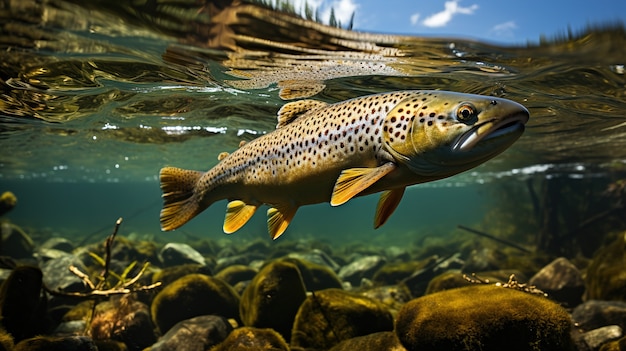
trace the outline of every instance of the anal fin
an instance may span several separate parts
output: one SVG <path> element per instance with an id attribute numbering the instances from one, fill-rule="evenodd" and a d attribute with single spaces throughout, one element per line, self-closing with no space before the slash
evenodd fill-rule
<path id="1" fill-rule="evenodd" d="M 256 210 L 257 210 L 258 206 L 254 205 L 249 205 L 240 200 L 235 200 L 228 203 L 227 208 L 225 219 L 223 227 L 223 231 L 227 234 L 233 233 L 239 229 L 252 217 Z"/>
<path id="2" fill-rule="evenodd" d="M 380 179 L 391 172 L 396 168 L 396 164 L 389 162 L 381 166 L 374 168 L 353 168 L 342 171 L 334 187 L 330 203 L 333 206 L 338 206 L 348 201 L 366 189 Z"/>
<path id="3" fill-rule="evenodd" d="M 267 213 L 268 219 L 267 218 L 268 230 L 271 238 L 274 240 L 281 236 L 287 228 L 294 216 L 297 210 L 297 207 L 291 207 L 281 208 L 279 209 L 275 207 L 268 209 Z"/>
<path id="4" fill-rule="evenodd" d="M 405 187 L 389 190 L 382 193 L 380 197 L 377 205 L 376 212 L 374 220 L 374 228 L 376 229 L 383 225 L 388 219 L 395 210 L 399 204 L 402 198 L 405 191 Z"/>

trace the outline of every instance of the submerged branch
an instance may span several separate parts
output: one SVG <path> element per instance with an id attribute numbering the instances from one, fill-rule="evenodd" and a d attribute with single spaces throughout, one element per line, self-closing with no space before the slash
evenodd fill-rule
<path id="1" fill-rule="evenodd" d="M 531 251 L 517 244 L 507 240 L 499 238 L 491 234 L 490 234 L 470 228 L 462 225 L 457 225 L 458 228 L 466 231 L 492 240 L 506 245 L 514 248 L 526 253 L 531 253 Z"/>

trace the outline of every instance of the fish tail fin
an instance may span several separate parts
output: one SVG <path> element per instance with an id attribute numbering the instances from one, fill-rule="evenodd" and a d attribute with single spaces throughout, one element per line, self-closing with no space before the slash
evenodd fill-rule
<path id="1" fill-rule="evenodd" d="M 172 167 L 163 167 L 160 172 L 160 180 L 164 203 L 163 208 L 160 213 L 160 222 L 162 231 L 169 231 L 180 227 L 190 220 L 204 209 L 201 205 L 201 201 L 196 195 L 196 184 L 203 174 L 203 172 L 183 169 Z"/>

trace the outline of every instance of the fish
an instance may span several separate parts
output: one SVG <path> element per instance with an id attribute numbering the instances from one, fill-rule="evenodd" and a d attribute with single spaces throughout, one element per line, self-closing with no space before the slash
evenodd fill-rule
<path id="1" fill-rule="evenodd" d="M 407 186 L 446 178 L 473 168 L 503 152 L 523 134 L 530 113 L 522 104 L 504 98 L 437 90 L 412 90 L 374 94 L 334 103 L 309 99 L 290 102 L 279 109 L 276 129 L 242 145 L 231 153 L 223 153 L 217 165 L 205 172 L 166 166 L 159 171 L 163 202 L 160 218 L 161 230 L 168 231 L 179 228 L 215 202 L 226 199 L 228 203 L 222 230 L 228 234 L 236 232 L 251 218 L 260 206 L 267 205 L 267 226 L 271 238 L 276 239 L 284 233 L 300 206 L 326 202 L 333 206 L 342 205 L 354 197 L 380 193 L 374 217 L 374 229 L 382 226 L 398 206 Z"/>

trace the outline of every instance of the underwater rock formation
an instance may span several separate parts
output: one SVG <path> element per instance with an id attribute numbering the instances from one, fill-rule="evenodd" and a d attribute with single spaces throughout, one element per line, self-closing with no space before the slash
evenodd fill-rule
<path id="1" fill-rule="evenodd" d="M 42 333 L 46 330 L 47 325 L 46 316 L 46 300 L 42 293 L 42 272 L 38 267 L 20 266 L 15 268 L 7 279 L 2 285 L 0 289 L 0 319 L 1 325 L 13 338 L 16 343 L 24 339 L 30 338 Z"/>
<path id="2" fill-rule="evenodd" d="M 263 268 L 246 288 L 241 297 L 240 314 L 244 325 L 262 328 L 271 328 L 275 330 L 288 340 L 291 336 L 291 330 L 298 309 L 306 297 L 306 292 L 299 269 L 294 264 L 283 261 L 272 261 Z"/>
<path id="3" fill-rule="evenodd" d="M 260 351 L 264 350 L 273 351 L 288 351 L 290 350 L 287 344 L 281 335 L 272 329 L 268 328 L 264 329 L 251 327 L 242 327 L 232 331 L 224 341 L 218 345 L 210 349 L 210 351 L 229 351 L 233 350 L 242 351 Z"/>
<path id="4" fill-rule="evenodd" d="M 154 299 L 151 306 L 151 313 L 153 321 L 162 333 L 166 333 L 175 324 L 183 320 L 202 315 L 218 315 L 227 318 L 239 319 L 239 297 L 232 287 L 218 279 L 201 274 L 190 274 L 175 281 L 161 290 Z"/>
<path id="5" fill-rule="evenodd" d="M 0 216 L 3 215 L 11 210 L 16 206 L 17 202 L 17 198 L 13 193 L 9 191 L 4 191 L 0 196 Z"/>
<path id="6" fill-rule="evenodd" d="M 331 288 L 343 288 L 342 282 L 335 272 L 327 266 L 302 259 L 289 256 L 281 260 L 295 264 L 299 269 L 305 286 L 307 291 L 316 291 Z"/>
<path id="7" fill-rule="evenodd" d="M 369 334 L 364 336 L 356 337 L 343 341 L 331 348 L 329 351 L 379 351 L 383 350 L 388 351 L 406 351 L 400 343 L 396 335 L 393 331 L 386 331 L 384 332 L 380 332 Z"/>
<path id="8" fill-rule="evenodd" d="M 206 265 L 206 262 L 203 256 L 197 251 L 187 244 L 183 243 L 168 243 L 163 247 L 159 253 L 159 257 L 164 267 L 167 267 L 185 264 L 195 264 Z"/>
<path id="9" fill-rule="evenodd" d="M 16 344 L 13 351 L 98 351 L 99 349 L 91 338 L 84 336 L 51 337 L 48 336 L 39 336 L 27 339 L 26 339 Z"/>
<path id="10" fill-rule="evenodd" d="M 18 226 L 9 222 L 2 222 L 0 225 L 0 254 L 9 256 L 16 259 L 27 259 L 33 257 L 34 248 L 34 244 L 29 235 Z"/>
<path id="11" fill-rule="evenodd" d="M 581 272 L 567 258 L 561 257 L 556 259 L 536 273 L 529 281 L 529 284 L 535 286 L 548 294 L 551 299 L 564 303 L 568 306 L 578 306 L 582 301 L 582 297 L 585 290 L 585 287 Z"/>
<path id="12" fill-rule="evenodd" d="M 305 300 L 298 311 L 293 328 L 291 342 L 291 347 L 298 347 L 316 349 L 328 349 L 344 340 L 377 332 L 393 330 L 393 318 L 386 306 L 373 299 L 338 289 L 326 289 L 314 293 Z"/>
<path id="13" fill-rule="evenodd" d="M 582 330 L 591 330 L 610 325 L 619 325 L 622 329 L 626 330 L 626 302 L 620 301 L 609 301 L 589 300 L 575 307 L 572 313 L 572 318 Z"/>
<path id="14" fill-rule="evenodd" d="M 341 268 L 338 273 L 339 277 L 343 280 L 349 282 L 354 286 L 359 286 L 363 278 L 371 279 L 375 272 L 381 268 L 386 262 L 386 258 L 376 255 L 371 256 L 367 256 L 360 258 Z"/>
<path id="15" fill-rule="evenodd" d="M 220 316 L 210 315 L 196 317 L 182 321 L 173 326 L 166 334 L 161 337 L 159 341 L 150 347 L 150 351 L 175 351 L 179 350 L 192 351 L 204 351 L 224 341 L 231 332 L 233 328 L 226 318 Z"/>
<path id="16" fill-rule="evenodd" d="M 208 276 L 212 276 L 212 272 L 209 266 L 192 263 L 189 264 L 183 264 L 164 268 L 154 273 L 152 277 L 152 283 L 161 282 L 163 287 L 164 286 L 168 285 L 178 279 L 190 274 L 203 274 Z"/>
<path id="17" fill-rule="evenodd" d="M 626 301 L 626 277 L 623 273 L 626 269 L 626 231 L 616 237 L 616 239 L 605 247 L 599 249 L 594 255 L 592 261 L 588 267 L 585 280 L 587 289 L 585 293 L 586 300 L 615 300 Z"/>
<path id="18" fill-rule="evenodd" d="M 219 271 L 214 277 L 222 280 L 234 287 L 239 282 L 252 280 L 258 272 L 254 269 L 248 266 L 242 265 L 234 265 L 225 268 Z"/>
<path id="19" fill-rule="evenodd" d="M 480 350 L 484 351 L 495 350 L 570 350 L 572 345 L 570 337 L 571 323 L 568 313 L 561 307 L 548 299 L 519 291 L 490 285 L 476 285 L 436 293 L 415 299 L 404 305 L 397 315 L 396 326 L 396 333 L 403 346 L 409 351 L 448 350 Z"/>

